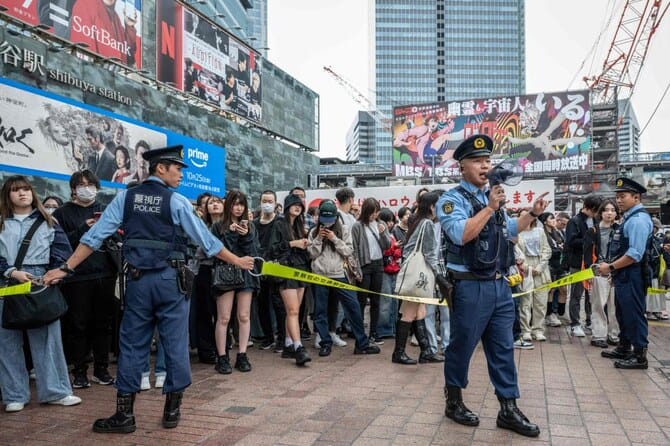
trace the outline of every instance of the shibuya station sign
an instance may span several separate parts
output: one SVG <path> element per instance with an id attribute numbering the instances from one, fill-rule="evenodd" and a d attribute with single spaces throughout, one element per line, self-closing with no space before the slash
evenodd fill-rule
<path id="1" fill-rule="evenodd" d="M 513 96 L 403 106 L 394 108 L 392 128 L 393 146 L 393 171 L 395 176 L 420 176 L 453 177 L 460 175 L 457 162 L 453 158 L 453 154 L 459 143 L 473 134 L 484 134 L 490 137 L 494 143 L 492 158 L 494 163 L 507 159 L 517 159 L 523 167 L 526 174 L 551 176 L 590 172 L 592 161 L 592 139 L 590 106 L 588 89 L 579 91 Z"/>
<path id="2" fill-rule="evenodd" d="M 0 5 L 7 9 L 3 13 L 13 17 L 31 26 L 39 26 L 42 30 L 74 44 L 79 44 L 84 48 L 104 58 L 114 59 L 128 67 L 141 68 L 142 58 L 142 0 L 0 0 Z"/>
<path id="3" fill-rule="evenodd" d="M 100 86 L 84 80 L 69 72 L 61 70 L 57 68 L 50 68 L 45 65 L 44 56 L 28 48 L 22 48 L 7 41 L 2 41 L 0 44 L 0 57 L 3 64 L 12 66 L 19 69 L 22 69 L 34 77 L 43 78 L 77 88 L 85 92 L 92 93 L 119 103 L 130 106 L 132 105 L 132 99 L 115 90 Z"/>
<path id="4" fill-rule="evenodd" d="M 177 191 L 194 200 L 200 193 L 224 194 L 225 190 L 225 149 L 220 147 L 82 103 L 12 81 L 0 78 L 0 170 L 44 177 L 68 180 L 73 172 L 85 169 L 93 170 L 105 186 L 115 188 L 126 188 L 129 183 L 144 180 L 148 175 L 148 164 L 141 156 L 146 150 L 175 145 L 183 145 L 185 162 L 189 168 L 183 170 L 184 177 Z"/>

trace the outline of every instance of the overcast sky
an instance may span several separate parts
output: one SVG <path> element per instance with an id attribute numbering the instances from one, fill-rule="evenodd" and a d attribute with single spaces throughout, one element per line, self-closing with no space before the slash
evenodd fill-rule
<path id="1" fill-rule="evenodd" d="M 329 66 L 364 92 L 369 95 L 368 44 L 370 36 L 367 0 L 268 0 L 269 59 L 320 95 L 320 156 L 345 157 L 345 137 L 359 107 L 323 69 L 324 64 Z M 529 0 L 525 2 L 526 14 L 526 93 L 559 91 L 584 88 L 583 76 L 600 72 L 623 6 L 624 0 Z M 638 82 L 631 99 L 640 125 L 644 127 L 670 81 L 670 59 L 666 56 L 670 43 L 670 13 L 667 13 L 654 37 Z M 664 130 L 670 129 L 670 93 L 668 93 L 641 137 L 642 151 L 654 152 L 670 150 Z M 589 55 L 612 10 L 613 5 L 616 12 L 602 35 L 597 50 Z"/>

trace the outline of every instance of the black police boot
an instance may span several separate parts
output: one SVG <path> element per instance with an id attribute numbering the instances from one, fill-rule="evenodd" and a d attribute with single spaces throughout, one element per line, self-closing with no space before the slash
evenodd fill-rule
<path id="1" fill-rule="evenodd" d="M 117 392 L 117 406 L 116 413 L 110 417 L 96 420 L 93 425 L 93 431 L 99 433 L 133 433 L 136 429 L 135 418 L 133 412 L 135 397 L 135 393 L 127 393 Z"/>
<path id="2" fill-rule="evenodd" d="M 417 364 L 416 360 L 411 358 L 406 355 L 405 351 L 407 339 L 412 326 L 412 323 L 400 320 L 396 324 L 395 347 L 392 356 L 392 362 L 395 363 L 409 365 Z"/>
<path id="3" fill-rule="evenodd" d="M 460 424 L 468 426 L 479 426 L 479 420 L 478 416 L 468 409 L 463 402 L 462 397 L 462 392 L 461 388 L 454 386 L 446 386 L 445 391 L 446 401 L 445 416 Z"/>
<path id="4" fill-rule="evenodd" d="M 622 360 L 629 359 L 632 355 L 631 347 L 630 343 L 626 343 L 620 342 L 618 346 L 610 350 L 606 350 L 601 352 L 601 356 L 605 358 Z"/>
<path id="5" fill-rule="evenodd" d="M 646 370 L 648 367 L 648 362 L 646 356 L 647 348 L 635 348 L 633 353 L 631 357 L 627 359 L 623 359 L 615 362 L 614 364 L 615 368 L 624 369 L 639 369 Z"/>
<path id="6" fill-rule="evenodd" d="M 496 425 L 501 428 L 512 430 L 519 434 L 529 437 L 536 437 L 540 435 L 540 428 L 535 424 L 530 422 L 528 419 L 518 408 L 516 404 L 516 398 L 506 399 L 499 396 L 498 397 L 501 407 L 496 420 Z"/>
<path id="7" fill-rule="evenodd" d="M 177 427 L 180 417 L 180 407 L 182 399 L 183 392 L 171 392 L 166 394 L 166 398 L 162 422 L 164 428 L 173 428 Z"/>
<path id="8" fill-rule="evenodd" d="M 412 322 L 413 329 L 421 350 L 419 358 L 419 363 L 439 363 L 444 362 L 444 357 L 436 353 L 432 353 L 430 350 L 430 345 L 427 334 L 427 330 L 425 322 L 425 319 L 420 319 Z"/>

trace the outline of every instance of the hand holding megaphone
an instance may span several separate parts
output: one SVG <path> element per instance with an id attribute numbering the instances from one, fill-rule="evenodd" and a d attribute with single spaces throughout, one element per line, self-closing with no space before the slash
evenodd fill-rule
<path id="1" fill-rule="evenodd" d="M 491 189 L 489 193 L 489 205 L 493 210 L 497 210 L 501 207 L 505 205 L 506 198 L 502 184 L 510 186 L 515 186 L 519 184 L 523 177 L 523 167 L 514 159 L 510 159 L 504 161 L 496 166 L 488 172 L 487 176 L 489 183 Z"/>

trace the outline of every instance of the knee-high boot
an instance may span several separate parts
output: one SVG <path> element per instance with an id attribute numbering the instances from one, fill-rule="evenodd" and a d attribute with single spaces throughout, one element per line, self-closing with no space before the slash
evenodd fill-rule
<path id="1" fill-rule="evenodd" d="M 400 320 L 396 324 L 395 347 L 392 356 L 392 362 L 395 363 L 408 365 L 417 364 L 417 361 L 407 356 L 405 352 L 406 344 L 412 324 L 412 323 Z"/>
<path id="2" fill-rule="evenodd" d="M 421 349 L 419 360 L 419 363 L 437 363 L 444 362 L 444 358 L 437 353 L 432 353 L 430 349 L 430 345 L 428 340 L 426 324 L 425 323 L 425 319 L 419 319 L 421 320 L 416 320 L 412 323 L 416 337 Z"/>

